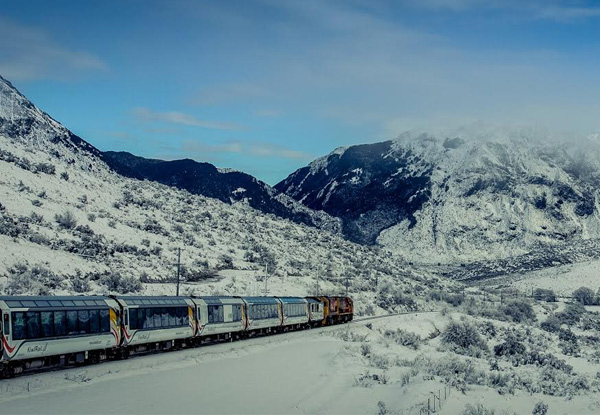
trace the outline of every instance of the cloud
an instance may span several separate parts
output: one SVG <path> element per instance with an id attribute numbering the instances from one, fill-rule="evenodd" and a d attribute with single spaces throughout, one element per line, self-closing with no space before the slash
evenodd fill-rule
<path id="1" fill-rule="evenodd" d="M 13 80 L 28 80 L 47 79 L 68 80 L 82 73 L 107 69 L 107 65 L 98 57 L 88 52 L 71 50 L 58 44 L 46 33 L 35 28 L 21 25 L 5 18 L 0 17 L 0 69 L 0 73 L 7 78 Z"/>
<path id="2" fill-rule="evenodd" d="M 214 156 L 218 154 L 237 154 L 250 155 L 258 157 L 291 159 L 300 160 L 312 160 L 314 156 L 305 152 L 288 148 L 288 147 L 256 140 L 232 140 L 217 144 L 209 144 L 196 140 L 187 140 L 182 143 L 181 148 L 185 154 L 194 154 L 201 157 Z"/>
<path id="3" fill-rule="evenodd" d="M 249 128 L 238 124 L 200 120 L 190 115 L 175 111 L 165 112 L 156 112 L 144 107 L 133 108 L 134 115 L 140 120 L 148 122 L 162 122 L 210 129 L 227 130 L 244 130 Z"/>

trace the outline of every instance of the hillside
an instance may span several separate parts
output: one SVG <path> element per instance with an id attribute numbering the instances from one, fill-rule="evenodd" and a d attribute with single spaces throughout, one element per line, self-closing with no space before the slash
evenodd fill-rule
<path id="1" fill-rule="evenodd" d="M 451 133 L 453 135 L 409 132 L 387 142 L 341 148 L 295 172 L 275 187 L 313 209 L 322 210 L 342 219 L 345 237 L 362 243 L 379 244 L 407 257 L 410 261 L 437 262 L 458 262 L 505 258 L 561 243 L 576 244 L 581 241 L 600 237 L 600 218 L 598 206 L 598 185 L 600 181 L 600 147 L 596 139 L 574 141 L 556 137 L 545 131 L 527 128 L 500 128 L 476 125 Z"/>
<path id="2" fill-rule="evenodd" d="M 376 281 L 382 286 L 394 282 L 393 292 L 422 292 L 422 278 L 405 271 L 402 263 L 384 252 L 349 242 L 335 234 L 258 211 L 243 199 L 225 203 L 217 198 L 206 197 L 155 182 L 132 179 L 117 174 L 103 161 L 101 153 L 29 102 L 7 80 L 0 83 L 0 238 L 0 292 L 13 294 L 141 292 L 161 294 L 173 293 L 178 248 L 182 248 L 182 293 L 211 294 L 263 294 L 265 265 L 271 278 L 269 293 L 304 295 L 316 292 L 342 292 L 348 275 L 351 293 L 364 300 L 359 302 L 359 311 L 373 306 L 375 292 L 366 289 Z M 426 283 L 432 287 L 441 284 L 434 276 Z"/>

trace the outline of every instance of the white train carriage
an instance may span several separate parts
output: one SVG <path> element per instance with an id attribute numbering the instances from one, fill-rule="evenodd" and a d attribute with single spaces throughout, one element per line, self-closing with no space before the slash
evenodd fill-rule
<path id="1" fill-rule="evenodd" d="M 294 329 L 298 329 L 309 323 L 308 301 L 304 298 L 300 297 L 275 297 L 280 300 L 282 304 L 282 312 L 283 316 L 282 323 L 284 330 Z"/>
<path id="2" fill-rule="evenodd" d="M 186 297 L 170 297 L 166 296 L 154 297 L 130 296 L 114 296 L 123 309 L 123 347 L 126 352 L 139 352 L 160 349 L 169 349 L 184 345 L 193 338 L 196 333 L 196 321 L 194 317 L 195 305 L 192 300 Z"/>
<path id="3" fill-rule="evenodd" d="M 247 331 L 251 332 L 268 333 L 279 330 L 282 326 L 283 317 L 281 305 L 282 305 L 281 301 L 274 297 L 242 297 L 242 298 L 246 305 L 247 321 Z"/>
<path id="4" fill-rule="evenodd" d="M 320 326 L 324 325 L 325 313 L 324 306 L 325 306 L 323 301 L 317 297 L 305 297 L 308 303 L 308 307 L 310 319 L 310 325 L 314 327 Z"/>
<path id="5" fill-rule="evenodd" d="M 193 301 L 196 305 L 196 313 L 198 320 L 198 326 L 197 335 L 202 339 L 215 338 L 229 338 L 232 336 L 238 338 L 246 327 L 245 305 L 243 300 L 239 297 L 224 297 L 205 296 L 201 297 L 194 297 Z"/>
<path id="6" fill-rule="evenodd" d="M 6 296 L 0 298 L 0 313 L 2 323 L 0 327 L 1 340 L 0 349 L 0 370 L 6 375 L 16 374 L 26 369 L 69 363 L 82 363 L 88 360 L 95 362 L 105 359 L 117 349 L 121 341 L 120 330 L 120 306 L 113 298 L 97 296 Z"/>

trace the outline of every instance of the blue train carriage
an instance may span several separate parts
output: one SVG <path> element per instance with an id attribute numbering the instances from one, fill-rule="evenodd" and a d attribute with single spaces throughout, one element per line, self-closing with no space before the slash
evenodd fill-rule
<path id="1" fill-rule="evenodd" d="M 309 316 L 308 303 L 307 299 L 300 297 L 276 297 L 282 302 L 283 319 L 282 323 L 284 331 L 299 329 L 308 325 L 309 321 Z"/>
<path id="2" fill-rule="evenodd" d="M 196 306 L 196 313 L 198 320 L 198 325 L 197 336 L 199 336 L 201 342 L 205 340 L 240 338 L 246 327 L 245 302 L 239 297 L 229 297 L 204 296 L 200 297 L 193 297 L 192 300 Z"/>
<path id="3" fill-rule="evenodd" d="M 123 354 L 136 353 L 154 350 L 168 350 L 174 348 L 184 347 L 191 342 L 196 333 L 195 304 L 190 298 L 182 297 L 156 296 L 152 297 L 142 296 L 113 296 L 120 305 L 123 312 Z"/>
<path id="4" fill-rule="evenodd" d="M 320 298 L 316 297 L 306 297 L 308 305 L 310 324 L 311 327 L 316 327 L 324 325 L 325 313 L 325 304 Z"/>
<path id="5" fill-rule="evenodd" d="M 0 298 L 1 333 L 0 356 L 0 375 L 9 376 L 20 373 L 24 370 L 70 363 L 83 363 L 87 361 L 94 363 L 116 354 L 121 341 L 121 322 L 119 305 L 113 298 L 98 296 L 5 296 Z"/>
<path id="6" fill-rule="evenodd" d="M 281 328 L 283 319 L 282 310 L 282 302 L 278 299 L 274 297 L 241 297 L 246 304 L 247 322 L 247 330 L 249 335 L 276 332 Z"/>

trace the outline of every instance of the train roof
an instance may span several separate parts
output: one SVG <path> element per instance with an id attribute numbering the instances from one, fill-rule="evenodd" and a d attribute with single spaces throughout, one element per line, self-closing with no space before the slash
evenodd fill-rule
<path id="1" fill-rule="evenodd" d="M 128 305 L 148 305 L 152 306 L 165 305 L 188 305 L 186 300 L 190 299 L 188 297 L 166 296 L 116 296 L 114 297 L 120 301 L 124 301 Z"/>
<path id="2" fill-rule="evenodd" d="M 252 296 L 250 297 L 242 297 L 243 300 L 249 303 L 266 304 L 279 304 L 279 300 L 275 297 L 257 296 Z"/>
<path id="3" fill-rule="evenodd" d="M 111 297 L 99 296 L 0 296 L 0 301 L 4 301 L 10 308 L 37 308 L 60 307 L 88 307 L 107 306 L 106 300 L 111 300 Z"/>
<path id="4" fill-rule="evenodd" d="M 191 298 L 194 300 L 203 300 L 206 304 L 211 305 L 230 304 L 243 303 L 242 297 L 232 296 L 195 296 Z"/>
<path id="5" fill-rule="evenodd" d="M 288 304 L 291 303 L 306 303 L 307 301 L 305 298 L 301 297 L 276 297 L 284 303 Z"/>

